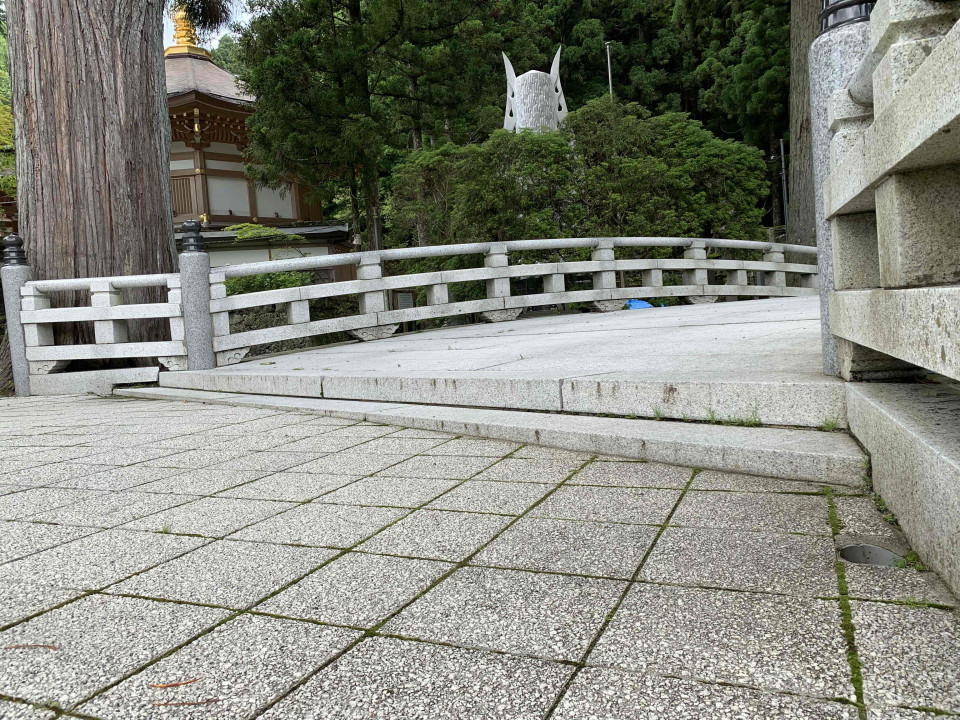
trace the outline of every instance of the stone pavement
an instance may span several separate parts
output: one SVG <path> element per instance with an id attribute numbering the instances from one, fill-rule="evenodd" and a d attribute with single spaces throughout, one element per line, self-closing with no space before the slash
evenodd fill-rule
<path id="1" fill-rule="evenodd" d="M 126 720 L 149 718 L 491 718 L 700 718 L 848 720 L 915 720 L 960 713 L 960 634 L 954 599 L 933 573 L 836 563 L 835 545 L 849 535 L 903 542 L 867 498 L 849 489 L 597 457 L 567 451 L 272 410 L 113 398 L 0 399 L 0 719 L 75 717 Z"/>

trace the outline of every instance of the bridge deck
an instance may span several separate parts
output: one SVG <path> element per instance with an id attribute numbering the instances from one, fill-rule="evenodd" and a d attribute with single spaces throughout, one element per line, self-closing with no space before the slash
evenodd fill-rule
<path id="1" fill-rule="evenodd" d="M 342 344 L 250 361 L 205 373 L 163 373 L 162 384 L 170 387 L 352 399 L 627 415 L 761 421 L 765 424 L 816 426 L 828 419 L 844 424 L 843 383 L 822 375 L 818 298 L 786 298 L 624 311 L 604 314 L 541 315 L 504 323 L 455 326 L 371 342 Z"/>

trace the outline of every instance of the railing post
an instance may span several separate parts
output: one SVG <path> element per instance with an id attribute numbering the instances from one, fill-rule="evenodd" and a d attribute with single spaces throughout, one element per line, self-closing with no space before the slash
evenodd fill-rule
<path id="1" fill-rule="evenodd" d="M 596 262 L 611 263 L 615 262 L 614 242 L 608 239 L 600 239 L 591 251 L 591 261 Z M 616 272 L 611 269 L 592 272 L 592 285 L 594 290 L 616 290 Z M 592 309 L 599 312 L 610 312 L 622 309 L 625 303 L 621 300 L 601 299 L 591 302 Z"/>
<path id="2" fill-rule="evenodd" d="M 695 268 L 682 271 L 683 285 L 690 286 L 704 287 L 709 285 L 709 276 L 706 268 Z M 704 240 L 692 240 L 684 251 L 684 259 L 697 260 L 707 260 L 706 244 Z M 687 302 L 694 304 L 703 304 L 716 302 L 719 296 L 701 294 L 686 297 Z"/>
<path id="3" fill-rule="evenodd" d="M 509 263 L 508 253 L 504 244 L 498 243 L 491 246 L 485 255 L 484 264 L 485 268 L 498 268 L 507 267 Z M 486 279 L 486 295 L 488 299 L 510 296 L 510 281 L 508 277 L 502 278 Z"/>
<path id="4" fill-rule="evenodd" d="M 129 336 L 126 321 L 118 320 L 102 320 L 94 322 L 94 335 L 96 344 L 110 344 L 128 342 Z M 91 285 L 91 306 L 96 308 L 117 306 L 123 304 L 122 292 L 116 289 L 107 281 L 93 281 Z"/>
<path id="5" fill-rule="evenodd" d="M 29 367 L 26 357 L 23 328 L 20 320 L 21 300 L 21 288 L 33 278 L 32 269 L 28 264 L 22 241 L 19 235 L 12 233 L 4 239 L 3 266 L 0 270 L 6 318 L 7 330 L 16 396 L 30 396 Z"/>
<path id="6" fill-rule="evenodd" d="M 216 359 L 213 342 L 213 327 L 210 309 L 210 258 L 206 251 L 198 220 L 183 222 L 183 249 L 179 256 L 181 285 L 181 295 L 184 323 L 184 334 L 187 351 L 188 365 L 189 370 L 207 370 L 216 368 Z"/>
<path id="7" fill-rule="evenodd" d="M 781 271 L 764 271 L 764 285 L 775 287 L 786 287 L 786 279 L 785 272 Z M 784 263 L 785 259 L 785 254 L 779 248 L 774 248 L 773 250 L 763 253 L 762 258 L 764 262 L 779 263 Z"/>
<path id="8" fill-rule="evenodd" d="M 391 336 L 399 327 L 399 323 L 379 325 L 379 317 L 371 327 L 347 330 L 348 334 L 362 341 L 371 341 L 385 338 Z M 368 292 L 361 293 L 359 297 L 359 311 L 360 315 L 372 314 L 377 315 L 387 310 L 385 290 L 381 289 Z M 379 281 L 382 277 L 382 258 L 379 253 L 372 255 L 366 255 L 362 257 L 357 269 L 357 280 L 364 280 Z"/>
<path id="9" fill-rule="evenodd" d="M 683 270 L 683 284 L 703 286 L 708 284 L 708 273 L 706 269 L 698 269 Z M 705 243 L 701 240 L 693 240 L 690 244 L 684 251 L 683 255 L 684 259 L 699 260 L 706 260 L 707 256 Z"/>
<path id="10" fill-rule="evenodd" d="M 384 291 L 382 289 L 374 291 L 361 293 L 359 297 L 359 314 L 372 314 L 386 311 L 386 307 Z M 378 254 L 373 256 L 366 256 L 362 257 L 357 269 L 357 280 L 378 280 L 382 278 L 382 258 Z"/>
<path id="11" fill-rule="evenodd" d="M 449 303 L 449 292 L 447 284 L 435 284 L 426 287 L 426 298 L 427 304 L 431 306 L 447 304 Z"/>
<path id="12" fill-rule="evenodd" d="M 509 266 L 509 257 L 505 244 L 497 243 L 491 245 L 484 258 L 484 268 L 505 268 Z M 493 299 L 510 297 L 511 293 L 509 277 L 486 279 L 486 296 L 488 300 Z M 522 313 L 522 308 L 504 308 L 485 311 L 480 313 L 480 319 L 487 322 L 501 322 L 514 320 Z"/>

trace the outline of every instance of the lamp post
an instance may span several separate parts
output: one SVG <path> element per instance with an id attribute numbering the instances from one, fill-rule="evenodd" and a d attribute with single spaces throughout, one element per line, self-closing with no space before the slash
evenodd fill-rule
<path id="1" fill-rule="evenodd" d="M 612 102 L 613 100 L 612 72 L 611 58 L 610 53 L 610 47 L 611 41 L 605 41 L 607 59 L 608 71 L 608 75 L 609 93 Z"/>

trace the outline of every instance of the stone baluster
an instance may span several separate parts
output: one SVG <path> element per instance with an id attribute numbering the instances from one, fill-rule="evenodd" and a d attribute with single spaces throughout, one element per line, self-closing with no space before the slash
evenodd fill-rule
<path id="1" fill-rule="evenodd" d="M 387 311 L 386 297 L 384 289 L 379 289 L 361 293 L 359 297 L 359 315 L 376 315 Z M 378 254 L 368 254 L 361 257 L 357 270 L 357 280 L 372 280 L 375 287 L 380 285 L 378 281 L 382 279 L 382 257 Z M 377 320 L 373 325 L 368 327 L 348 330 L 350 335 L 362 341 L 370 341 L 389 337 L 398 329 L 399 323 L 380 325 Z"/>
<path id="2" fill-rule="evenodd" d="M 292 325 L 297 324 L 302 324 L 310 322 L 310 314 L 309 301 L 305 300 L 291 301 L 287 307 L 287 322 Z"/>
<path id="3" fill-rule="evenodd" d="M 444 283 L 442 284 L 436 284 L 427 286 L 426 291 L 426 298 L 428 306 L 449 304 L 449 294 L 448 285 Z"/>
<path id="4" fill-rule="evenodd" d="M 22 323 L 23 335 L 26 348 L 52 346 L 56 344 L 53 324 L 47 323 Z M 33 287 L 28 286 L 21 289 L 21 307 L 22 311 L 45 310 L 50 309 L 52 305 L 49 296 Z M 29 375 L 47 375 L 64 369 L 68 366 L 70 361 L 62 360 L 45 360 L 41 361 L 28 361 Z"/>
<path id="5" fill-rule="evenodd" d="M 693 286 L 704 288 L 709 285 L 709 276 L 706 268 L 697 268 L 682 271 L 683 285 L 688 286 Z M 706 243 L 702 240 L 692 240 L 684 252 L 684 259 L 703 261 L 707 260 Z M 704 295 L 692 295 L 687 297 L 687 301 L 694 304 L 712 303 L 716 301 L 719 296 L 702 294 Z"/>
<path id="6" fill-rule="evenodd" d="M 543 276 L 543 289 L 544 293 L 561 293 L 565 292 L 565 275 L 562 273 L 557 273 Z"/>
<path id="7" fill-rule="evenodd" d="M 600 239 L 591 251 L 591 261 L 595 262 L 612 264 L 615 260 L 614 244 L 612 240 L 606 239 Z M 612 269 L 602 269 L 592 273 L 592 285 L 594 290 L 615 290 L 617 286 L 616 279 L 616 271 Z M 622 309 L 625 303 L 621 300 L 609 299 L 602 299 L 591 302 L 592 309 L 598 312 L 609 312 Z"/>
<path id="8" fill-rule="evenodd" d="M 499 243 L 491 245 L 485 256 L 484 261 L 484 267 L 489 268 L 506 268 L 509 264 L 509 258 L 508 253 L 504 244 Z M 486 280 L 486 297 L 490 299 L 510 296 L 510 279 L 507 277 L 493 278 Z"/>
<path id="9" fill-rule="evenodd" d="M 22 239 L 15 232 L 4 238 L 3 266 L 0 270 L 5 311 L 7 333 L 10 349 L 15 390 L 17 396 L 26 396 L 30 394 L 29 366 L 26 357 L 24 330 L 20 320 L 21 302 L 21 291 L 26 283 L 33 279 L 32 269 L 28 264 Z"/>
<path id="10" fill-rule="evenodd" d="M 129 341 L 127 322 L 123 320 L 96 320 L 94 324 L 94 335 L 96 344 L 107 344 L 124 343 Z M 115 289 L 109 281 L 95 280 L 90 284 L 91 300 L 91 306 L 95 308 L 107 308 L 122 305 L 123 301 L 122 291 Z"/>
<path id="11" fill-rule="evenodd" d="M 484 268 L 505 268 L 509 266 L 509 256 L 505 244 L 497 243 L 491 245 L 484 258 Z M 510 297 L 511 292 L 509 276 L 486 279 L 486 296 L 488 300 Z M 521 314 L 522 308 L 491 309 L 480 313 L 480 319 L 487 322 L 500 322 L 514 320 Z"/>
<path id="12" fill-rule="evenodd" d="M 650 268 L 652 269 L 641 270 L 641 283 L 643 287 L 663 287 L 663 272 L 661 268 Z"/>
<path id="13" fill-rule="evenodd" d="M 386 311 L 386 305 L 384 291 L 380 289 L 373 291 L 361 293 L 359 299 L 359 314 L 372 314 Z M 382 263 L 380 255 L 365 256 L 361 259 L 357 269 L 357 280 L 380 280 L 382 276 Z"/>
<path id="14" fill-rule="evenodd" d="M 707 269 L 697 269 L 683 270 L 683 285 L 692 285 L 703 286 L 708 284 L 708 276 Z M 706 260 L 707 256 L 705 244 L 702 240 L 693 240 L 689 246 L 685 249 L 683 255 L 684 259 L 699 260 Z"/>
<path id="15" fill-rule="evenodd" d="M 784 271 L 764 271 L 764 285 L 775 287 L 786 287 L 786 276 Z M 785 255 L 781 248 L 775 248 L 771 250 L 763 253 L 762 258 L 763 262 L 778 263 L 785 263 Z"/>

